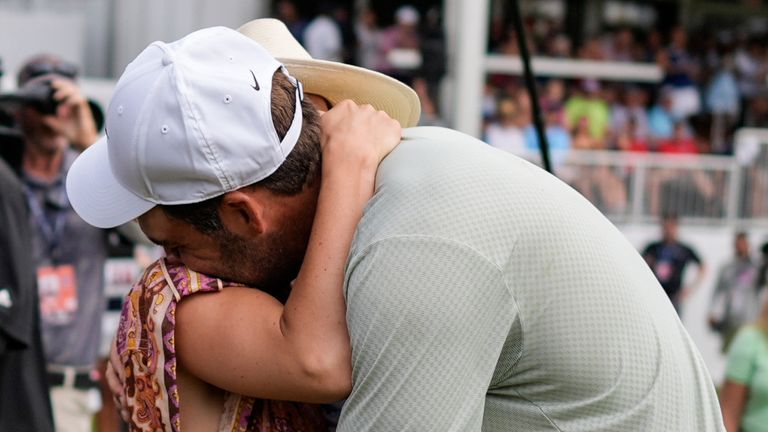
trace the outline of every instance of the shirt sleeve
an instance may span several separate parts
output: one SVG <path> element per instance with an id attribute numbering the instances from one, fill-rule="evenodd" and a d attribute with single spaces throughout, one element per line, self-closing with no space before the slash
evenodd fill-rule
<path id="1" fill-rule="evenodd" d="M 755 328 L 748 327 L 741 330 L 737 335 L 732 343 L 728 353 L 726 369 L 726 378 L 739 383 L 749 385 L 753 378 L 756 350 L 760 345 L 758 338 L 761 336 Z"/>
<path id="2" fill-rule="evenodd" d="M 701 265 L 701 260 L 697 253 L 692 249 L 690 247 L 686 247 L 690 260 L 694 262 L 698 265 Z"/>
<path id="3" fill-rule="evenodd" d="M 468 247 L 445 240 L 426 237 L 399 237 L 380 241 L 350 259 L 346 282 L 347 318 L 352 345 L 353 389 L 342 411 L 338 428 L 339 432 L 378 431 L 481 431 L 485 398 L 501 352 L 517 312 L 512 296 L 498 267 Z"/>

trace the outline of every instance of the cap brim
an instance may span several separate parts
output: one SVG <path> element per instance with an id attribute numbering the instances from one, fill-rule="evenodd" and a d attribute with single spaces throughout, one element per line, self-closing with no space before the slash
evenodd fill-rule
<path id="1" fill-rule="evenodd" d="M 305 93 L 315 94 L 323 97 L 333 105 L 348 98 L 359 104 L 369 104 L 375 108 L 385 112 L 394 119 L 399 121 L 402 127 L 411 127 L 417 125 L 420 115 L 420 101 L 415 91 L 400 81 L 375 71 L 341 63 L 311 59 L 277 58 L 283 63 L 291 75 L 295 76 L 302 84 Z"/>
<path id="2" fill-rule="evenodd" d="M 66 185 L 68 197 L 73 208 L 83 220 L 92 225 L 101 228 L 110 228 L 124 224 L 140 216 L 153 208 L 156 204 L 143 199 L 134 194 L 122 186 L 115 177 L 112 171 L 108 154 L 108 139 L 104 137 L 87 149 L 78 157 L 70 168 L 67 176 Z"/>

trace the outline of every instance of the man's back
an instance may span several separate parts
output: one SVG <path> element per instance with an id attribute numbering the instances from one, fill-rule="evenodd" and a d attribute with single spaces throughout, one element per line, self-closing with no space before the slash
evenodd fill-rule
<path id="1" fill-rule="evenodd" d="M 435 128 L 407 129 L 405 141 L 380 165 L 376 193 L 360 223 L 347 270 L 348 321 L 353 348 L 354 389 L 342 413 L 340 430 L 407 430 L 564 431 L 651 430 L 700 431 L 723 430 L 713 385 L 701 358 L 655 278 L 633 247 L 596 209 L 570 187 L 528 163 L 454 131 Z"/>

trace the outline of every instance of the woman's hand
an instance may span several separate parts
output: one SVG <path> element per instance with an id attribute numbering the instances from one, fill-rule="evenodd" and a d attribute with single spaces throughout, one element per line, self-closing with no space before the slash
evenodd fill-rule
<path id="1" fill-rule="evenodd" d="M 370 105 L 358 105 L 348 99 L 339 103 L 321 116 L 321 146 L 323 154 L 324 170 L 327 164 L 332 170 L 338 166 L 352 163 L 359 164 L 375 169 L 378 165 L 395 147 L 401 140 L 401 126 L 397 121 L 389 117 L 385 112 L 376 110 Z"/>

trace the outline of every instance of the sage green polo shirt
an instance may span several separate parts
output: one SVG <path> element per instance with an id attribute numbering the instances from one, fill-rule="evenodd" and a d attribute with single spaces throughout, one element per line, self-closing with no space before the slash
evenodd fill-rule
<path id="1" fill-rule="evenodd" d="M 768 334 L 762 329 L 754 325 L 749 325 L 742 328 L 733 341 L 729 350 L 726 371 L 726 378 L 730 380 L 748 387 L 748 397 L 742 414 L 741 431 L 746 432 L 756 432 L 765 431 L 768 426 Z"/>
<path id="2" fill-rule="evenodd" d="M 342 411 L 339 431 L 594 431 L 724 431 L 713 384 L 700 355 L 649 268 L 626 238 L 583 197 L 559 180 L 531 164 L 460 133 L 442 128 L 406 129 L 404 142 L 380 164 L 376 193 L 365 210 L 350 253 L 345 284 L 348 322 L 352 346 L 354 388 Z"/>

